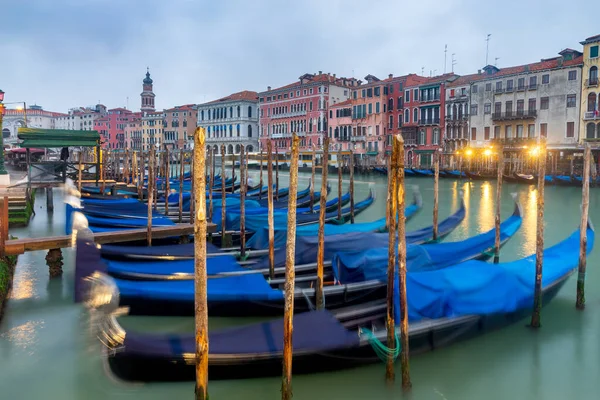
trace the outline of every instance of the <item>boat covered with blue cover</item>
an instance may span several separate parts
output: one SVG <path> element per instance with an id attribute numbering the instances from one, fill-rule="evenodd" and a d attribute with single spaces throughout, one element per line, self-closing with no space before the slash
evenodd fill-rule
<path id="1" fill-rule="evenodd" d="M 533 300 L 535 276 L 535 255 L 515 261 L 495 264 L 478 261 L 470 261 L 447 268 L 420 272 L 408 272 L 406 280 L 407 308 L 410 323 L 409 344 L 413 355 L 506 326 L 531 314 Z M 294 315 L 294 373 L 312 373 L 341 369 L 378 362 L 371 345 L 386 341 L 386 301 L 376 301 L 359 306 L 349 307 L 333 311 L 321 310 Z M 113 311 L 118 304 L 113 303 L 106 306 L 101 324 L 102 342 L 109 347 L 109 369 L 121 379 L 140 381 L 194 380 L 195 375 L 194 357 L 196 344 L 194 333 L 154 333 L 123 329 Z M 284 320 L 280 319 L 209 331 L 209 373 L 212 379 L 229 379 L 279 375 L 281 371 Z M 579 254 L 579 228 L 568 238 L 544 251 L 544 272 L 542 280 L 542 304 L 546 305 L 554 298 L 567 279 L 577 269 Z M 395 321 L 400 322 L 399 286 L 397 274 L 394 290 L 394 307 Z M 588 225 L 588 254 L 594 248 L 594 230 Z M 110 279 L 102 283 L 110 288 Z M 100 291 L 98 296 L 108 293 Z"/>

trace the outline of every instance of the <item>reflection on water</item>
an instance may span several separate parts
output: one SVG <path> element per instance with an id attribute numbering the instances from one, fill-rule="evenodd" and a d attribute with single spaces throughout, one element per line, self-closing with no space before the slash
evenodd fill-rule
<path id="1" fill-rule="evenodd" d="M 37 274 L 34 273 L 29 265 L 19 265 L 15 272 L 13 284 L 10 297 L 12 299 L 27 299 L 40 296 L 36 292 L 37 278 Z"/>
<path id="2" fill-rule="evenodd" d="M 490 182 L 486 181 L 481 184 L 481 197 L 479 201 L 479 206 L 477 222 L 478 230 L 482 232 L 488 231 L 494 227 L 495 217 L 495 202 L 492 193 L 494 193 L 492 189 L 493 188 Z"/>
<path id="3" fill-rule="evenodd" d="M 529 255 L 535 253 L 536 241 L 537 217 L 537 201 L 538 195 L 537 188 L 533 185 L 529 185 L 527 194 L 522 193 L 520 198 L 525 207 L 522 226 L 523 236 L 521 244 L 522 255 Z"/>
<path id="4" fill-rule="evenodd" d="M 36 345 L 39 339 L 40 330 L 44 328 L 44 320 L 32 320 L 17 326 L 16 326 L 9 330 L 0 334 L 0 338 L 11 342 L 13 346 L 27 351 L 28 355 L 34 354 Z"/>

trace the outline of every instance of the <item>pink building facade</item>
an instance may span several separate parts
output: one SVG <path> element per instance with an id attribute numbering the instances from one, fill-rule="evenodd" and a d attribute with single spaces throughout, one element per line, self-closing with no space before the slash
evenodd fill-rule
<path id="1" fill-rule="evenodd" d="M 261 148 L 266 151 L 266 140 L 271 138 L 275 146 L 282 151 L 288 151 L 290 148 L 292 132 L 297 133 L 300 138 L 300 144 L 301 150 L 310 150 L 314 144 L 320 147 L 324 136 L 328 131 L 328 104 L 341 102 L 349 98 L 351 88 L 359 85 L 358 80 L 345 78 L 337 78 L 335 74 L 324 74 L 320 70 L 319 74 L 303 74 L 297 82 L 274 89 L 268 87 L 267 91 L 258 93 L 259 101 L 259 127 Z"/>
<path id="2" fill-rule="evenodd" d="M 125 127 L 135 116 L 132 111 L 124 108 L 116 108 L 112 109 L 109 109 L 104 117 L 99 118 L 94 121 L 94 129 L 100 133 L 103 148 L 114 149 L 121 149 L 125 148 Z"/>
<path id="3" fill-rule="evenodd" d="M 329 110 L 330 115 L 328 120 L 330 133 L 329 132 L 330 143 L 332 146 L 332 150 L 354 150 L 354 143 L 352 135 L 352 100 L 349 99 L 342 102 L 330 105 Z"/>

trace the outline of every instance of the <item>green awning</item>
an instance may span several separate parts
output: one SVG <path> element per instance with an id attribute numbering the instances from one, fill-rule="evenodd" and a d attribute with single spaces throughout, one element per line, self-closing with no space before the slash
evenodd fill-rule
<path id="1" fill-rule="evenodd" d="M 436 151 L 434 150 L 415 150 L 413 151 L 417 154 L 432 154 Z"/>
<path id="2" fill-rule="evenodd" d="M 376 156 L 380 153 L 377 151 L 368 151 L 366 154 L 370 156 Z"/>
<path id="3" fill-rule="evenodd" d="M 94 147 L 99 145 L 100 139 L 100 134 L 96 131 L 74 130 L 48 129 L 34 128 L 18 128 L 18 138 L 23 141 L 19 145 L 24 148 L 43 148 L 80 147 Z"/>

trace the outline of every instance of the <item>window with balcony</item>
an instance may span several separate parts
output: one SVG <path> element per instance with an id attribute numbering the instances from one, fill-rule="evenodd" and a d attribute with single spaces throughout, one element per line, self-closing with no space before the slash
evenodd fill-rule
<path id="1" fill-rule="evenodd" d="M 571 108 L 576 107 L 576 95 L 574 94 L 570 94 L 568 95 L 567 96 L 567 101 L 566 106 L 567 108 Z"/>
<path id="2" fill-rule="evenodd" d="M 511 101 L 506 101 L 505 106 L 505 111 L 507 116 L 513 115 L 512 114 L 513 102 Z"/>
<path id="3" fill-rule="evenodd" d="M 518 78 L 517 85 L 517 90 L 525 90 L 525 78 Z"/>
<path id="4" fill-rule="evenodd" d="M 471 104 L 470 112 L 473 116 L 477 115 L 478 111 L 478 105 L 476 104 Z"/>
<path id="5" fill-rule="evenodd" d="M 497 83 L 496 81 L 496 91 L 498 92 L 502 92 L 503 90 L 503 83 L 502 81 L 498 81 Z"/>
<path id="6" fill-rule="evenodd" d="M 536 111 L 536 99 L 534 98 L 530 98 L 528 101 L 528 110 L 529 112 L 533 112 Z"/>
<path id="7" fill-rule="evenodd" d="M 494 113 L 499 115 L 500 113 L 501 115 L 501 102 L 496 102 L 494 106 Z"/>
<path id="8" fill-rule="evenodd" d="M 524 100 L 522 99 L 518 100 L 517 101 L 517 115 L 523 115 L 524 113 Z"/>
<path id="9" fill-rule="evenodd" d="M 529 81 L 529 89 L 535 89 L 537 86 L 537 76 L 530 76 Z"/>
<path id="10" fill-rule="evenodd" d="M 506 83 L 506 92 L 512 92 L 514 89 L 514 80 L 512 79 L 508 79 Z"/>
<path id="11" fill-rule="evenodd" d="M 598 84 L 598 69 L 596 66 L 592 66 L 589 70 L 588 86 L 597 86 Z"/>
<path id="12" fill-rule="evenodd" d="M 592 92 L 593 93 L 589 93 L 587 100 L 587 110 L 588 112 L 592 112 L 596 111 L 596 106 L 597 98 L 596 94 Z"/>

